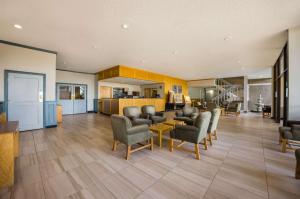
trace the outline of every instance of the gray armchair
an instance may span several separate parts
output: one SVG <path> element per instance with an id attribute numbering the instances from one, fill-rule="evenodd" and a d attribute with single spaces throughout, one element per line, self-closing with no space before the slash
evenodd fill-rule
<path id="1" fill-rule="evenodd" d="M 279 127 L 280 136 L 280 140 L 279 141 L 281 144 L 281 149 L 285 154 L 287 147 L 287 145 L 292 144 L 300 145 L 300 125 L 293 125 L 290 127 Z"/>
<path id="2" fill-rule="evenodd" d="M 142 113 L 140 108 L 136 106 L 127 106 L 129 107 L 124 107 L 123 112 L 124 116 L 128 117 L 131 121 L 133 126 L 141 125 L 143 124 L 147 124 L 149 127 L 152 123 L 152 121 L 150 120 L 148 115 Z"/>
<path id="3" fill-rule="evenodd" d="M 158 123 L 162 123 L 162 122 L 166 121 L 166 118 L 163 112 L 156 112 L 155 107 L 151 105 L 146 105 L 142 107 L 142 112 L 145 116 L 146 114 L 152 122 L 154 124 Z"/>
<path id="4" fill-rule="evenodd" d="M 230 113 L 233 113 L 237 115 L 235 116 L 239 116 L 240 115 L 241 107 L 241 102 L 239 101 L 233 101 L 229 103 L 225 111 L 226 111 L 226 115 Z"/>
<path id="5" fill-rule="evenodd" d="M 194 125 L 176 125 L 174 131 L 173 129 L 170 133 L 169 149 L 172 153 L 174 147 L 175 148 L 180 148 L 185 142 L 189 142 L 194 144 L 195 151 L 191 151 L 187 149 L 184 149 L 190 152 L 195 153 L 196 157 L 196 159 L 200 159 L 199 146 L 200 142 L 204 140 L 204 144 L 206 150 L 207 148 L 207 140 L 206 138 L 211 116 L 211 112 L 202 112 L 196 119 L 194 123 Z M 182 142 L 176 146 L 174 146 L 173 141 L 173 139 L 181 140 Z"/>
<path id="6" fill-rule="evenodd" d="M 217 138 L 217 128 L 221 112 L 222 111 L 218 108 L 216 108 L 212 110 L 211 113 L 212 114 L 210 122 L 207 133 L 208 133 L 210 145 L 212 145 L 212 138 L 213 136 L 216 140 Z"/>
<path id="7" fill-rule="evenodd" d="M 123 116 L 116 115 L 112 115 L 111 117 L 111 121 L 113 133 L 113 137 L 114 141 L 112 150 L 115 151 L 117 146 L 118 141 L 119 142 L 124 144 L 127 145 L 127 149 L 126 158 L 128 160 L 130 156 L 130 154 L 134 152 L 148 147 L 152 150 L 153 150 L 153 138 L 152 134 L 149 130 L 149 126 L 147 125 L 132 126 L 131 122 L 127 117 Z M 147 144 L 142 145 L 142 146 L 133 150 L 132 151 L 131 146 L 138 143 L 144 142 L 147 141 Z"/>
<path id="8" fill-rule="evenodd" d="M 178 111 L 176 111 L 176 118 L 175 116 L 174 120 L 184 121 L 185 123 L 189 125 L 193 125 L 193 124 L 195 120 L 199 114 L 199 112 L 198 108 L 194 107 L 192 107 L 189 105 L 185 105 L 182 110 Z"/>

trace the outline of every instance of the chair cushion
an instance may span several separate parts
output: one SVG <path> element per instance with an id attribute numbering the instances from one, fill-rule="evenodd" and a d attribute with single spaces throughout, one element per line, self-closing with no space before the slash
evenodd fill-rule
<path id="1" fill-rule="evenodd" d="M 132 125 L 135 126 L 145 124 L 147 124 L 149 127 L 152 123 L 152 121 L 147 119 L 139 118 L 134 118 L 132 121 Z"/>
<path id="2" fill-rule="evenodd" d="M 135 106 L 130 106 L 132 107 L 125 107 L 123 110 L 123 114 L 129 118 L 131 119 L 138 118 L 140 117 L 141 113 L 141 112 L 140 108 Z"/>
<path id="3" fill-rule="evenodd" d="M 150 139 L 153 136 L 151 132 L 149 131 L 142 131 L 144 132 L 140 132 L 135 134 L 129 134 L 127 137 L 127 144 L 130 145 L 136 144 Z"/>

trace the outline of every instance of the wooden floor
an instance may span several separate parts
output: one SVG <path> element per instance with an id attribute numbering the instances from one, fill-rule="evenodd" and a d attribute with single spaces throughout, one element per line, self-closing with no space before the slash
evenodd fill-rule
<path id="1" fill-rule="evenodd" d="M 300 181 L 294 180 L 295 159 L 293 151 L 284 154 L 279 151 L 277 125 L 269 119 L 263 119 L 259 116 L 251 114 L 242 115 L 238 118 L 231 116 L 222 116 L 219 127 L 219 140 L 207 151 L 201 149 L 201 160 L 195 160 L 193 155 L 176 150 L 172 153 L 167 150 L 167 144 L 165 140 L 163 150 L 155 146 L 153 152 L 146 150 L 134 153 L 129 161 L 124 160 L 125 146 L 119 145 L 116 152 L 111 152 L 112 142 L 112 134 L 109 117 L 96 114 L 83 114 L 72 116 L 63 117 L 63 124 L 57 128 L 45 129 L 21 133 L 21 156 L 17 159 L 16 182 L 12 190 L 6 189 L 0 191 L 1 198 L 24 198 L 28 199 L 53 198 L 137 198 L 141 199 L 148 198 L 175 198 L 247 198 L 251 199 L 262 198 L 272 198 L 285 199 L 300 198 Z M 192 150 L 194 145 L 188 145 Z"/>

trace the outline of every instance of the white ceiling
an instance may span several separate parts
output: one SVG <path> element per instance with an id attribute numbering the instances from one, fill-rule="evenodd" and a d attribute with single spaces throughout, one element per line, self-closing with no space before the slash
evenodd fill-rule
<path id="1" fill-rule="evenodd" d="M 195 79 L 214 77 L 237 76 L 257 72 L 273 65 L 281 49 L 286 41 L 286 29 L 300 25 L 300 0 L 144 0 L 86 0 L 82 1 L 70 0 L 50 0 L 46 1 L 34 0 L 0 0 L 0 39 L 51 50 L 58 51 L 57 68 L 85 72 L 96 72 L 108 67 L 120 64 L 131 66 L 190 80 Z M 23 26 L 22 30 L 14 29 L 13 24 L 19 24 Z M 129 29 L 123 29 L 121 24 L 127 24 Z M 229 40 L 225 40 L 228 36 Z"/>

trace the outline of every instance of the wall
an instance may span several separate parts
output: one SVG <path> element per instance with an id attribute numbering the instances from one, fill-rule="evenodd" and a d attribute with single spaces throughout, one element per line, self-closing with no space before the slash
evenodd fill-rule
<path id="1" fill-rule="evenodd" d="M 288 120 L 296 121 L 300 121 L 300 94 L 299 90 L 300 80 L 299 76 L 300 72 L 300 27 L 295 28 L 289 29 L 288 34 L 288 40 L 289 62 L 289 72 L 288 70 L 289 77 L 289 104 L 288 108 L 289 112 L 288 116 Z"/>
<path id="2" fill-rule="evenodd" d="M 256 110 L 257 106 L 254 104 L 257 103 L 257 98 L 258 100 L 260 93 L 263 99 L 263 103 L 266 105 L 272 105 L 272 87 L 271 83 L 267 83 L 269 84 L 253 84 L 249 85 L 249 99 L 248 103 L 249 107 L 248 107 L 250 111 L 252 110 Z"/>
<path id="3" fill-rule="evenodd" d="M 98 88 L 101 88 L 99 87 L 102 86 L 106 86 L 114 88 L 128 88 L 128 91 L 134 91 L 141 92 L 141 87 L 138 85 L 133 85 L 125 84 L 115 83 L 107 82 L 99 81 L 98 84 Z M 98 99 L 101 99 L 101 94 L 99 89 L 98 90 Z"/>
<path id="4" fill-rule="evenodd" d="M 93 111 L 94 109 L 94 100 L 97 96 L 96 93 L 97 89 L 95 89 L 95 87 L 96 75 L 92 74 L 88 74 L 73 72 L 66 71 L 56 70 L 56 82 L 59 83 L 63 83 L 82 84 L 86 84 L 88 89 L 87 92 L 88 111 Z"/>
<path id="5" fill-rule="evenodd" d="M 56 71 L 55 73 L 56 67 L 56 54 L 44 52 L 16 46 L 0 43 L 0 101 L 4 101 L 4 70 L 11 70 L 36 73 L 41 73 L 46 74 L 46 101 L 55 101 L 55 87 Z"/>
<path id="6" fill-rule="evenodd" d="M 189 87 L 188 89 L 189 95 L 191 99 L 201 99 L 205 97 L 204 90 L 204 88 L 193 87 Z"/>
<path id="7" fill-rule="evenodd" d="M 147 85 L 143 85 L 139 88 L 141 88 L 141 96 L 144 96 L 144 89 L 147 88 L 156 88 L 157 90 L 157 92 L 160 96 L 160 98 L 164 98 L 164 85 L 162 84 L 151 84 Z"/>

